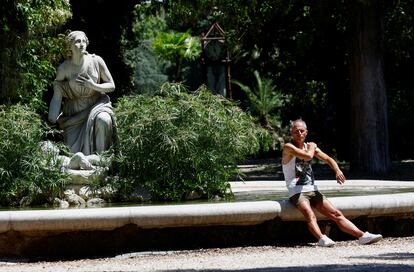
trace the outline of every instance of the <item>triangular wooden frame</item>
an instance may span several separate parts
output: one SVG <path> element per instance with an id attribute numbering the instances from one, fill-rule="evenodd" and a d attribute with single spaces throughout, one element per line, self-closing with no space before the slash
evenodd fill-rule
<path id="1" fill-rule="evenodd" d="M 205 39 L 215 39 L 220 38 L 224 39 L 225 37 L 225 33 L 223 29 L 221 27 L 217 21 L 213 23 L 207 32 L 202 38 Z M 221 36 L 218 36 L 210 37 L 209 38 L 210 34 L 215 34 L 216 32 L 217 30 Z"/>

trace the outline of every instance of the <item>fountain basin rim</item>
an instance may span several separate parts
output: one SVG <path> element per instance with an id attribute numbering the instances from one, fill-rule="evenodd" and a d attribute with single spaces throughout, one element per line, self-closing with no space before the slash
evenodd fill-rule
<path id="1" fill-rule="evenodd" d="M 127 207 L 45 210 L 11 211 L 0 211 L 0 233 L 13 231 L 18 232 L 33 233 L 33 235 L 47 235 L 53 232 L 64 232 L 102 230 L 113 230 L 131 224 L 143 229 L 200 226 L 235 225 L 254 225 L 278 218 L 283 221 L 304 221 L 302 214 L 286 200 L 279 201 L 261 201 L 175 205 L 143 206 Z M 368 217 L 389 216 L 396 215 L 414 217 L 414 193 L 335 197 L 328 199 L 350 219 L 362 216 Z M 321 215 L 317 213 L 318 219 L 326 219 Z"/>

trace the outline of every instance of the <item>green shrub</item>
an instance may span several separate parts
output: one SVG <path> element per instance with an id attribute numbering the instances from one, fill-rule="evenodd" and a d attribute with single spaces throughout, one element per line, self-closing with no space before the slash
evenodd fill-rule
<path id="1" fill-rule="evenodd" d="M 2 1 L 0 9 L 1 16 L 0 17 L 0 64 L 0 80 L 1 84 L 0 99 L 1 104 L 19 102 L 29 104 L 37 110 L 46 111 L 46 105 L 43 99 L 43 94 L 51 87 L 55 74 L 55 68 L 62 60 L 62 54 L 64 47 L 64 40 L 62 35 L 58 35 L 60 29 L 72 15 L 69 0 L 51 0 L 37 1 L 15 0 L 13 1 Z"/>
<path id="2" fill-rule="evenodd" d="M 200 88 L 195 94 L 188 94 L 180 84 L 167 84 L 163 85 L 159 95 L 151 97 L 147 96 L 125 97 L 119 100 L 115 109 L 118 122 L 119 148 L 119 154 L 116 161 L 123 188 L 131 189 L 138 185 L 148 190 L 154 200 L 182 200 L 191 192 L 195 192 L 205 198 L 211 198 L 217 195 L 230 195 L 228 179 L 237 171 L 236 163 L 259 150 L 260 137 L 267 137 L 266 132 L 255 125 L 251 117 L 247 115 L 232 102 L 220 96 L 213 95 L 204 88 Z"/>
<path id="3" fill-rule="evenodd" d="M 53 155 L 42 152 L 39 147 L 45 132 L 38 115 L 25 106 L 17 104 L 10 106 L 0 106 L 0 205 L 16 205 L 24 199 L 31 199 L 24 202 L 31 204 L 41 204 L 52 201 L 55 197 L 60 196 L 63 191 L 67 175 L 60 170 L 61 165 L 56 160 Z"/>

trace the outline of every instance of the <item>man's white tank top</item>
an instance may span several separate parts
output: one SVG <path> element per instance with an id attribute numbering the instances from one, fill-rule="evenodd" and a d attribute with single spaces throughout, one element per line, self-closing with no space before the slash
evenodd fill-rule
<path id="1" fill-rule="evenodd" d="M 314 177 L 311 165 L 311 161 L 307 161 L 294 157 L 286 164 L 282 164 L 282 169 L 284 174 L 286 185 L 288 190 L 288 194 L 289 198 L 296 194 L 303 192 L 307 192 L 318 191 L 317 187 L 314 183 Z M 307 148 L 306 144 L 304 148 Z"/>

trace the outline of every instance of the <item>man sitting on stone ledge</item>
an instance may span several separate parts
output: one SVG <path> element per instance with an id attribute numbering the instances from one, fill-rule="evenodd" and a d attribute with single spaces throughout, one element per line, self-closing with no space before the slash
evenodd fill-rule
<path id="1" fill-rule="evenodd" d="M 63 132 L 64 143 L 69 147 L 71 153 L 75 154 L 71 161 L 77 168 L 90 169 L 91 167 L 90 162 L 85 157 L 108 150 L 114 141 L 115 119 L 109 96 L 106 94 L 115 90 L 115 85 L 111 75 L 103 59 L 96 55 L 87 53 L 86 48 L 89 43 L 88 39 L 85 33 L 81 31 L 73 31 L 67 35 L 66 40 L 68 48 L 68 58 L 59 66 L 54 84 L 54 92 L 50 105 L 48 118 L 51 123 L 58 123 Z M 67 166 L 71 167 L 71 163 Z"/>
<path id="2" fill-rule="evenodd" d="M 335 222 L 341 230 L 359 239 L 359 244 L 369 244 L 377 242 L 382 239 L 382 235 L 378 234 L 365 233 L 358 228 L 337 209 L 332 204 L 318 189 L 314 182 L 314 177 L 310 162 L 315 157 L 327 163 L 335 173 L 337 182 L 342 185 L 346 179 L 335 160 L 326 154 L 312 142 L 304 142 L 308 133 L 306 124 L 301 118 L 291 122 L 290 134 L 291 132 L 292 143 L 285 144 L 283 148 L 282 159 L 282 166 L 288 192 L 290 202 L 297 207 L 304 216 L 309 230 L 318 240 L 318 245 L 326 247 L 335 245 L 335 242 L 322 233 L 318 225 L 316 217 L 312 207 L 316 208 L 319 212 Z"/>

